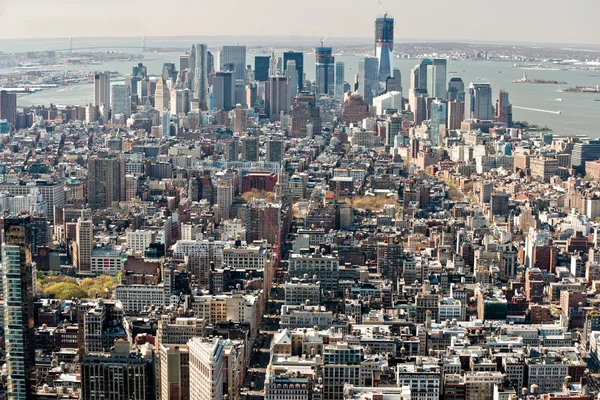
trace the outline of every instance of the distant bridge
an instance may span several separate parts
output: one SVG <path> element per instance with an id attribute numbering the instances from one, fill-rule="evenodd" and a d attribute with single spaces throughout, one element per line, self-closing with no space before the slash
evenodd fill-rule
<path id="1" fill-rule="evenodd" d="M 146 37 L 142 37 L 140 45 L 114 45 L 106 44 L 108 45 L 93 44 L 87 43 L 71 38 L 68 39 L 68 48 L 53 49 L 47 50 L 44 51 L 66 52 L 70 52 L 80 50 L 110 49 L 138 49 L 142 51 L 142 52 L 160 50 L 166 47 L 152 46 L 148 46 L 148 42 Z"/>

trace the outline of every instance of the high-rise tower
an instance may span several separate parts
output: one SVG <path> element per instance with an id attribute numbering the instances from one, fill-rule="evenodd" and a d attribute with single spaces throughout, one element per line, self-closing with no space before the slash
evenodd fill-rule
<path id="1" fill-rule="evenodd" d="M 295 67 L 298 73 L 297 78 L 298 82 L 297 86 L 298 88 L 298 92 L 302 92 L 304 85 L 304 56 L 303 52 L 299 52 L 287 51 L 289 52 L 284 52 L 283 57 L 283 66 L 287 72 L 288 62 L 291 61 L 295 61 Z"/>
<path id="2" fill-rule="evenodd" d="M 95 82 L 94 90 L 94 96 L 95 100 L 94 105 L 99 106 L 104 105 L 108 107 L 110 106 L 110 77 L 111 75 L 109 71 L 104 72 L 97 72 L 94 77 L 94 84 Z"/>
<path id="3" fill-rule="evenodd" d="M 194 93 L 194 98 L 199 100 L 200 108 L 202 110 L 208 110 L 208 89 L 207 91 L 208 83 L 208 53 L 206 44 L 197 44 L 194 46 L 195 52 L 193 81 L 193 85 L 192 89 Z"/>
<path id="4" fill-rule="evenodd" d="M 8 399 L 22 400 L 31 399 L 31 384 L 29 380 L 30 371 L 35 361 L 35 348 L 33 298 L 34 294 L 33 281 L 36 275 L 32 258 L 31 243 L 31 225 L 29 216 L 11 216 L 4 219 L 3 226 L 4 230 L 3 234 L 1 251 L 2 259 L 2 273 L 4 304 L 4 324 L 7 376 L 7 386 L 6 391 Z"/>
<path id="5" fill-rule="evenodd" d="M 327 95 L 334 95 L 335 89 L 334 73 L 335 65 L 335 59 L 332 53 L 332 47 L 316 47 L 316 84 L 315 93 L 318 95 L 326 94 Z"/>
<path id="6" fill-rule="evenodd" d="M 376 19 L 375 28 L 375 44 L 376 56 L 378 60 L 378 72 L 379 82 L 385 83 L 388 77 L 392 76 L 393 70 L 393 56 L 394 34 L 394 19 L 386 14 L 384 16 Z"/>
<path id="7" fill-rule="evenodd" d="M 488 120 L 493 120 L 492 92 L 492 89 L 489 83 L 475 83 L 471 82 L 469 89 L 470 100 L 469 117 L 473 119 Z"/>
<path id="8" fill-rule="evenodd" d="M 228 66 L 233 63 L 234 67 L 234 80 L 236 79 L 245 80 L 246 54 L 246 46 L 241 46 L 237 45 L 235 46 L 223 46 L 223 49 L 221 53 L 220 65 L 221 71 L 224 71 L 223 67 Z M 232 71 L 229 67 L 224 69 L 227 70 Z"/>

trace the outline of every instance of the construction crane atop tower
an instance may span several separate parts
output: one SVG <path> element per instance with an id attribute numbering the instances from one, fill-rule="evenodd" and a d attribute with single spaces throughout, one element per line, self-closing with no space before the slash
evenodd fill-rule
<path id="1" fill-rule="evenodd" d="M 378 0 L 378 3 L 384 13 L 384 18 L 387 18 L 388 12 L 385 8 L 380 0 Z"/>
<path id="2" fill-rule="evenodd" d="M 325 37 L 320 40 L 321 46 L 322 47 L 324 47 L 324 43 L 331 35 L 329 32 Z"/>

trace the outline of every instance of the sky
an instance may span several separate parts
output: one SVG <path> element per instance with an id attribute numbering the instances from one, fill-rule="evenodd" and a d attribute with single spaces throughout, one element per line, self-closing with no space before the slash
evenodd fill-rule
<path id="1" fill-rule="evenodd" d="M 330 34 L 332 38 L 369 38 L 373 36 L 374 17 L 384 13 L 376 0 L 168 0 L 0 0 L 1 39 L 35 38 L 151 36 L 276 36 L 297 36 L 320 37 Z M 514 42 L 600 44 L 600 26 L 596 19 L 600 12 L 600 0 L 381 0 L 385 8 L 396 19 L 395 42 L 415 40 L 448 41 L 483 41 L 507 43 Z"/>

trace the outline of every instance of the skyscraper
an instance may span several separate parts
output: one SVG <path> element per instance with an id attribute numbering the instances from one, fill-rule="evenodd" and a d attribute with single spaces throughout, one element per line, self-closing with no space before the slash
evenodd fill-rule
<path id="1" fill-rule="evenodd" d="M 16 93 L 11 93 L 7 91 L 2 90 L 0 93 L 0 119 L 4 119 L 8 121 L 10 125 L 14 127 L 16 123 L 17 113 L 17 98 Z"/>
<path id="2" fill-rule="evenodd" d="M 512 126 L 512 106 L 509 100 L 509 93 L 501 89 L 498 94 L 498 98 L 496 102 L 495 112 L 495 116 L 494 120 L 505 124 L 509 127 Z"/>
<path id="3" fill-rule="evenodd" d="M 448 87 L 448 101 L 451 102 L 456 100 L 464 102 L 465 100 L 465 87 L 464 83 L 460 77 L 453 77 L 449 80 Z"/>
<path id="4" fill-rule="evenodd" d="M 304 85 L 304 56 L 303 52 L 287 51 L 289 52 L 284 52 L 283 56 L 283 60 L 285 71 L 287 71 L 288 61 L 295 61 L 295 67 L 298 73 L 298 92 L 302 92 Z"/>
<path id="5" fill-rule="evenodd" d="M 32 386 L 29 380 L 29 375 L 35 361 L 34 310 L 33 312 L 34 280 L 36 275 L 32 257 L 30 216 L 12 216 L 4 218 L 2 245 L 2 272 L 4 311 L 4 324 L 7 376 L 7 388 L 6 393 L 8 399 L 25 400 L 31 398 Z"/>
<path id="6" fill-rule="evenodd" d="M 154 102 L 155 108 L 159 113 L 161 117 L 164 111 L 169 109 L 170 98 L 170 94 L 169 89 L 162 76 L 161 76 L 157 82 L 154 97 Z"/>
<path id="7" fill-rule="evenodd" d="M 441 145 L 441 141 L 440 139 L 445 130 L 445 126 L 447 125 L 447 106 L 446 101 L 437 99 L 432 101 L 431 108 L 431 118 L 430 135 L 430 139 L 432 146 L 436 147 Z"/>
<path id="8" fill-rule="evenodd" d="M 318 95 L 333 95 L 335 91 L 334 71 L 335 67 L 335 59 L 332 53 L 332 47 L 316 47 L 316 82 L 315 93 Z"/>
<path id="9" fill-rule="evenodd" d="M 445 100 L 447 97 L 447 84 L 446 80 L 447 70 L 447 61 L 444 59 L 434 59 L 431 65 L 427 65 L 427 87 L 428 95 L 431 97 L 443 99 Z"/>
<path id="10" fill-rule="evenodd" d="M 386 15 L 376 19 L 375 28 L 375 43 L 376 57 L 378 61 L 378 82 L 385 83 L 388 77 L 392 76 L 393 70 L 393 57 L 394 35 L 394 19 Z"/>
<path id="11" fill-rule="evenodd" d="M 470 83 L 469 89 L 470 103 L 469 108 L 470 112 L 469 114 L 471 119 L 489 120 L 493 120 L 492 94 L 492 90 L 489 83 Z"/>
<path id="12" fill-rule="evenodd" d="M 129 118 L 131 114 L 131 94 L 129 85 L 112 85 L 112 114 L 113 120 L 116 115 L 122 114 L 125 118 Z"/>
<path id="13" fill-rule="evenodd" d="M 448 130 L 454 130 L 461 129 L 461 125 L 465 117 L 465 101 L 454 100 L 447 103 L 448 111 Z"/>
<path id="14" fill-rule="evenodd" d="M 74 261 L 75 266 L 78 268 L 80 273 L 91 273 L 91 256 L 93 245 L 93 223 L 91 219 L 82 217 L 78 219 L 76 227 L 76 250 L 73 255 L 77 258 Z"/>
<path id="15" fill-rule="evenodd" d="M 233 110 L 235 98 L 235 80 L 233 72 L 217 72 L 213 80 L 213 109 L 219 110 L 223 109 L 226 111 Z"/>
<path id="16" fill-rule="evenodd" d="M 286 63 L 285 75 L 289 80 L 289 89 L 290 105 L 292 102 L 294 97 L 299 93 L 298 86 L 298 72 L 296 66 L 296 61 L 291 60 Z"/>
<path id="17" fill-rule="evenodd" d="M 125 166 L 124 161 L 111 157 L 95 157 L 88 160 L 88 203 L 91 209 L 106 209 L 112 207 L 114 202 L 124 201 L 125 197 Z"/>
<path id="18" fill-rule="evenodd" d="M 256 81 L 265 82 L 268 80 L 269 75 L 268 70 L 269 72 L 269 65 L 270 57 L 266 56 L 255 56 L 255 70 L 254 75 Z"/>
<path id="19" fill-rule="evenodd" d="M 269 117 L 272 122 L 280 120 L 280 112 L 283 111 L 287 114 L 290 110 L 290 98 L 289 91 L 290 79 L 283 76 L 273 76 L 269 78 L 265 99 L 265 108 Z"/>
<path id="20" fill-rule="evenodd" d="M 335 67 L 336 71 L 335 72 L 335 94 L 338 95 L 342 95 L 344 94 L 345 72 L 345 66 L 343 62 L 336 62 Z"/>
<path id="21" fill-rule="evenodd" d="M 246 52 L 246 46 L 241 46 L 237 45 L 235 46 L 223 46 L 221 54 L 220 67 L 230 64 L 234 64 L 235 79 L 245 80 Z"/>
<path id="22" fill-rule="evenodd" d="M 196 337 L 188 341 L 189 357 L 190 398 L 197 400 L 219 400 L 223 398 L 223 367 L 224 363 L 223 356 L 224 347 L 223 340 L 219 338 L 211 339 Z"/>
<path id="23" fill-rule="evenodd" d="M 177 71 L 174 63 L 163 63 L 162 76 L 164 80 L 164 81 L 168 81 L 170 78 L 173 83 L 175 83 L 177 79 Z"/>
<path id="24" fill-rule="evenodd" d="M 280 140 L 269 139 L 266 144 L 266 160 L 269 162 L 281 162 L 285 151 L 284 142 Z"/>
<path id="25" fill-rule="evenodd" d="M 378 76 L 378 59 L 373 57 L 365 57 L 365 59 L 359 62 L 359 93 L 368 104 L 371 104 L 373 97 L 377 95 L 379 87 Z"/>
<path id="26" fill-rule="evenodd" d="M 307 134 L 307 125 L 312 123 L 313 133 L 319 134 L 322 126 L 319 107 L 316 106 L 316 96 L 310 93 L 304 92 L 294 98 L 294 102 L 292 107 L 291 130 L 291 137 L 305 137 Z"/>
<path id="27" fill-rule="evenodd" d="M 233 190 L 231 182 L 232 181 L 226 180 L 219 182 L 217 189 L 218 218 L 218 220 L 228 220 L 230 216 L 230 211 L 232 203 L 233 195 Z"/>
<path id="28" fill-rule="evenodd" d="M 208 110 L 208 72 L 209 74 L 208 65 L 208 53 L 206 44 L 197 44 L 194 46 L 195 52 L 193 80 L 193 98 L 199 100 L 200 110 Z"/>
<path id="29" fill-rule="evenodd" d="M 142 64 L 144 63 L 138 63 L 137 66 L 132 67 L 132 75 L 133 77 L 137 77 L 141 79 L 145 79 L 147 76 L 147 67 Z"/>
<path id="30" fill-rule="evenodd" d="M 103 105 L 108 106 L 110 105 L 110 71 L 104 72 L 96 72 L 94 78 L 94 96 L 95 100 L 94 105 L 99 106 Z"/>

